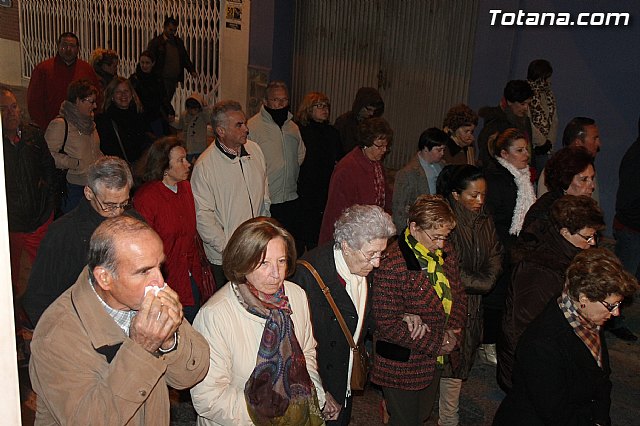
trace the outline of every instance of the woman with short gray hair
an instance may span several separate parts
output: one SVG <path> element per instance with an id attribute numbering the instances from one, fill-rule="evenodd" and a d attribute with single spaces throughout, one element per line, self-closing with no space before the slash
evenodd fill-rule
<path id="1" fill-rule="evenodd" d="M 345 209 L 335 223 L 333 240 L 306 253 L 302 258 L 315 268 L 329 290 L 356 344 L 366 335 L 370 324 L 371 301 L 369 294 L 372 270 L 378 267 L 385 254 L 388 239 L 397 233 L 391 217 L 379 206 L 357 204 Z M 351 413 L 351 378 L 353 361 L 349 345 L 332 309 L 319 284 L 306 266 L 299 265 L 291 280 L 306 290 L 309 299 L 314 333 L 317 343 L 318 368 L 326 394 L 327 401 L 324 410 L 327 425 L 348 425 Z M 404 315 L 411 331 L 423 333 L 420 319 L 416 316 Z"/>

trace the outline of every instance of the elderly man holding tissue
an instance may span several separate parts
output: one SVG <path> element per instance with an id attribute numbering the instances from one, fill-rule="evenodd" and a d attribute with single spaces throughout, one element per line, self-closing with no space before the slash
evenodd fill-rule
<path id="1" fill-rule="evenodd" d="M 30 374 L 34 391 L 38 395 L 36 424 L 103 424 L 170 425 L 168 385 L 179 390 L 190 387 L 205 377 L 209 363 L 209 345 L 183 318 L 182 308 L 177 293 L 164 283 L 161 269 L 164 258 L 162 240 L 148 225 L 131 217 L 121 216 L 104 221 L 91 236 L 88 263 L 73 286 L 59 297 L 46 311 L 38 323 L 31 346 Z"/>

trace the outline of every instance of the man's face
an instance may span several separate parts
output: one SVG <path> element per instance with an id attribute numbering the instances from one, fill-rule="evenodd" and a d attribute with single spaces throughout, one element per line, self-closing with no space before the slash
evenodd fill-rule
<path id="1" fill-rule="evenodd" d="M 531 98 L 528 99 L 522 102 L 511 102 L 507 101 L 507 104 L 510 108 L 515 116 L 522 118 L 526 116 L 528 112 L 529 108 L 529 105 L 531 101 Z"/>
<path id="2" fill-rule="evenodd" d="M 266 106 L 271 109 L 281 109 L 287 107 L 289 103 L 288 95 L 285 89 L 281 87 L 277 87 L 268 91 L 266 101 Z"/>
<path id="3" fill-rule="evenodd" d="M 84 191 L 85 196 L 94 210 L 101 216 L 107 218 L 120 216 L 129 206 L 130 200 L 129 194 L 130 190 L 128 186 L 118 189 L 107 188 L 99 184 L 97 187 L 97 193 L 87 186 L 85 186 Z"/>
<path id="4" fill-rule="evenodd" d="M 231 149 L 237 150 L 246 143 L 249 130 L 246 124 L 246 119 L 244 113 L 240 111 L 231 111 L 226 113 L 227 119 L 226 126 L 218 126 L 218 134 L 221 142 Z"/>
<path id="5" fill-rule="evenodd" d="M 71 64 L 76 61 L 78 55 L 79 49 L 78 43 L 76 39 L 72 37 L 63 37 L 58 46 L 58 54 L 63 60 L 66 64 Z"/>
<path id="6" fill-rule="evenodd" d="M 170 23 L 164 27 L 163 35 L 169 39 L 173 39 L 175 37 L 177 30 L 177 25 Z"/>
<path id="7" fill-rule="evenodd" d="M 443 158 L 445 149 L 445 145 L 442 145 L 433 147 L 430 151 L 425 147 L 422 151 L 423 155 L 423 159 L 430 163 L 436 163 L 440 162 Z"/>
<path id="8" fill-rule="evenodd" d="M 370 118 L 374 116 L 376 112 L 376 108 L 374 106 L 370 105 L 365 107 L 364 107 L 359 111 L 357 119 L 359 121 Z"/>
<path id="9" fill-rule="evenodd" d="M 576 139 L 574 142 L 575 145 L 584 147 L 594 158 L 600 150 L 601 145 L 598 126 L 594 124 L 595 125 L 588 125 L 584 127 L 584 134 L 583 139 Z"/>
<path id="10" fill-rule="evenodd" d="M 125 310 L 139 310 L 144 298 L 144 291 L 146 286 L 156 286 L 161 287 L 165 284 L 161 269 L 165 259 L 163 252 L 163 245 L 161 240 L 155 232 L 149 231 L 142 231 L 131 235 L 122 235 L 116 242 L 116 273 L 112 274 L 107 271 L 109 285 L 104 298 L 106 303 L 114 309 Z M 99 266 L 93 270 L 98 279 L 105 278 L 100 273 Z"/>
<path id="11" fill-rule="evenodd" d="M 0 92 L 0 113 L 2 117 L 2 123 L 3 133 L 14 135 L 18 128 L 20 123 L 20 114 L 21 112 L 15 96 L 9 92 Z"/>

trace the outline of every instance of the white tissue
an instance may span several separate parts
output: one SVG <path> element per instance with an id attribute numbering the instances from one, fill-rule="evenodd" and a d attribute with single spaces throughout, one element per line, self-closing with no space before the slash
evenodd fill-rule
<path id="1" fill-rule="evenodd" d="M 160 287 L 156 285 L 150 286 L 146 286 L 145 288 L 144 295 L 146 296 L 149 291 L 153 291 L 155 296 L 157 296 L 159 292 L 160 291 L 164 289 L 167 285 L 166 281 L 162 287 Z"/>

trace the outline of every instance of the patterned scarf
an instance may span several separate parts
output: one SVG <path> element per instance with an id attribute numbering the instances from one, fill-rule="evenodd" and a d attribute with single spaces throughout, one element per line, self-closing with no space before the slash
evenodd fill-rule
<path id="1" fill-rule="evenodd" d="M 258 351 L 256 365 L 245 386 L 244 392 L 249 414 L 255 425 L 290 425 L 313 426 L 325 424 L 321 414 L 315 388 L 307 371 L 305 358 L 294 332 L 294 325 L 291 319 L 291 311 L 288 299 L 282 286 L 274 295 L 264 294 L 248 283 L 237 285 L 238 294 L 241 302 L 247 311 L 266 320 L 265 326 Z"/>
<path id="2" fill-rule="evenodd" d="M 556 102 L 555 97 L 551 89 L 550 82 L 545 79 L 540 79 L 535 81 L 528 80 L 529 83 L 534 93 L 529 107 L 532 124 L 547 138 L 548 138 L 552 122 L 556 109 Z M 543 100 L 546 100 L 546 105 L 541 104 Z"/>
<path id="3" fill-rule="evenodd" d="M 444 260 L 442 250 L 438 249 L 434 253 L 430 251 L 423 245 L 416 240 L 410 233 L 409 227 L 406 227 L 404 236 L 405 241 L 411 249 L 419 263 L 423 271 L 426 271 L 428 278 L 441 301 L 445 315 L 445 326 L 450 315 L 452 307 L 452 291 L 448 280 L 444 273 L 443 268 Z M 443 355 L 437 357 L 437 363 L 443 365 L 445 360 Z"/>
<path id="4" fill-rule="evenodd" d="M 365 158 L 370 162 L 373 168 L 374 174 L 374 178 L 373 182 L 375 195 L 375 205 L 385 208 L 385 179 L 384 170 L 381 161 L 373 161 L 369 159 L 366 155 L 363 149 L 362 153 Z"/>
<path id="5" fill-rule="evenodd" d="M 558 299 L 558 304 L 565 317 L 573 329 L 574 332 L 581 340 L 589 350 L 600 368 L 602 366 L 602 348 L 600 338 L 600 327 L 592 323 L 580 315 L 574 303 L 565 291 Z"/>
<path id="6" fill-rule="evenodd" d="M 496 157 L 497 162 L 510 172 L 514 177 L 517 188 L 517 194 L 516 203 L 512 218 L 512 222 L 509 231 L 509 235 L 518 235 L 522 228 L 526 214 L 531 206 L 535 203 L 536 197 L 530 176 L 530 170 L 527 166 L 523 169 L 518 169 L 502 157 Z"/>

